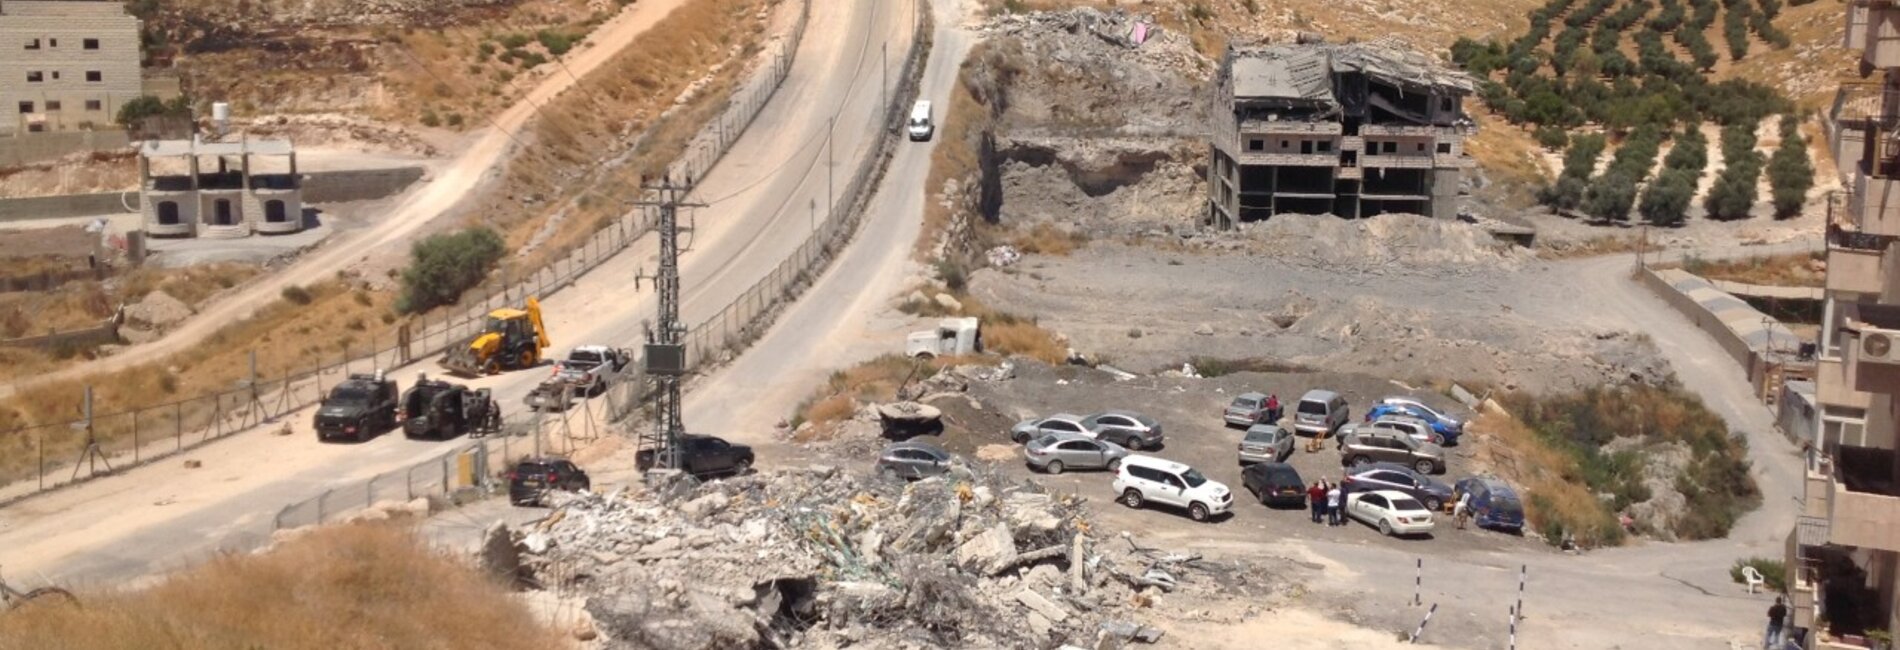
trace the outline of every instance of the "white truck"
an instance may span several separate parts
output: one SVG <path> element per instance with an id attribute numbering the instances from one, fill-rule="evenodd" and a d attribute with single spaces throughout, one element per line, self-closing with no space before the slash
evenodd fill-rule
<path id="1" fill-rule="evenodd" d="M 602 394 L 616 377 L 631 364 L 633 357 L 631 351 L 602 345 L 582 345 L 571 350 L 566 358 L 556 362 L 552 374 L 525 397 L 525 401 L 531 408 L 563 410 L 571 405 L 563 402 L 562 396 L 585 398 Z"/>
<path id="2" fill-rule="evenodd" d="M 914 332 L 907 336 L 906 356 L 920 358 L 978 353 L 982 352 L 979 319 L 975 317 L 943 318 L 936 329 Z"/>

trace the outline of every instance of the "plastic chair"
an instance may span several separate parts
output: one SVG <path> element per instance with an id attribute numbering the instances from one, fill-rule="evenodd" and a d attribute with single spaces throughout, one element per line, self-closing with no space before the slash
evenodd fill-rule
<path id="1" fill-rule="evenodd" d="M 1743 566 L 1742 571 L 1749 594 L 1755 593 L 1757 588 L 1765 584 L 1765 578 L 1754 566 Z"/>

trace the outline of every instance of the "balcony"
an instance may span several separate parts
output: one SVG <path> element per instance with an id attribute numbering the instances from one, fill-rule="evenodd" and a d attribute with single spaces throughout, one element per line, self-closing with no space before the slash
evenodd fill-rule
<path id="1" fill-rule="evenodd" d="M 1900 311 L 1900 307 L 1880 305 L 1850 303 L 1844 307 L 1849 310 L 1843 329 L 1849 333 L 1841 342 L 1842 353 L 1845 361 L 1847 385 L 1858 391 L 1885 394 L 1900 394 L 1900 327 L 1889 318 Z"/>
<path id="2" fill-rule="evenodd" d="M 1826 290 L 1877 295 L 1882 292 L 1884 284 L 1882 262 L 1885 251 L 1894 238 L 1849 231 L 1837 228 L 1830 228 L 1828 235 Z"/>
<path id="3" fill-rule="evenodd" d="M 1367 155 L 1362 158 L 1362 166 L 1369 168 L 1390 168 L 1429 169 L 1434 166 L 1434 158 L 1430 155 Z M 1900 205 L 1896 205 L 1896 213 L 1900 215 Z M 1900 198 L 1900 192 L 1896 192 L 1897 198 Z"/>
<path id="4" fill-rule="evenodd" d="M 1900 552 L 1900 497 L 1849 490 L 1844 483 L 1834 480 L 1828 538 L 1831 544 Z"/>
<path id="5" fill-rule="evenodd" d="M 1468 156 L 1441 153 L 1433 155 L 1434 167 L 1441 168 L 1470 168 L 1475 167 L 1475 159 Z"/>
<path id="6" fill-rule="evenodd" d="M 1341 163 L 1337 153 L 1279 153 L 1243 152 L 1236 156 L 1237 163 L 1244 166 L 1288 166 L 1333 167 Z"/>
<path id="7" fill-rule="evenodd" d="M 1886 236 L 1900 236 L 1900 180 L 1870 176 L 1864 172 L 1855 174 L 1853 187 L 1848 204 L 1848 217 L 1859 233 Z"/>
<path id="8" fill-rule="evenodd" d="M 1277 120 L 1247 119 L 1238 122 L 1238 130 L 1244 137 L 1248 134 L 1269 134 L 1280 135 L 1284 134 L 1307 135 L 1337 135 L 1343 132 L 1343 125 L 1336 121 Z"/>
<path id="9" fill-rule="evenodd" d="M 1819 359 L 1816 367 L 1817 401 L 1823 405 L 1855 409 L 1868 409 L 1871 404 L 1871 393 L 1855 390 L 1848 378 L 1845 361 L 1838 359 Z"/>

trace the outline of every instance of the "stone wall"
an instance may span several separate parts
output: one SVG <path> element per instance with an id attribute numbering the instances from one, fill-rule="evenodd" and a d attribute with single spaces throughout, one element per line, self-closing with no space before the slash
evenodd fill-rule
<path id="1" fill-rule="evenodd" d="M 120 130 L 96 130 L 41 133 L 24 133 L 8 136 L 0 136 L 0 168 L 19 166 L 62 157 L 73 153 L 123 150 L 130 146 L 127 134 Z"/>

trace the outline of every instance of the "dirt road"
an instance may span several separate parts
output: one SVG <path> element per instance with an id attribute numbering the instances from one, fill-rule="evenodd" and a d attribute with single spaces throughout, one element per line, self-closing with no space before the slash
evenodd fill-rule
<path id="1" fill-rule="evenodd" d="M 465 139 L 470 145 L 452 160 L 436 168 L 424 187 L 417 188 L 374 226 L 341 237 L 304 256 L 285 269 L 253 282 L 234 294 L 205 308 L 158 340 L 131 347 L 119 354 L 0 386 L 0 396 L 27 387 L 135 366 L 190 348 L 231 323 L 250 317 L 256 310 L 278 299 L 284 287 L 329 275 L 371 255 L 400 252 L 417 231 L 449 211 L 480 182 L 493 179 L 517 144 L 511 134 L 521 131 L 537 109 L 609 59 L 688 0 L 643 0 L 630 5 L 587 37 L 594 46 L 582 48 L 562 61 L 571 73 L 548 74 L 527 96 L 495 117 L 491 126 L 474 131 Z"/>
<path id="2" fill-rule="evenodd" d="M 171 460 L 34 499 L 0 511 L 0 543 L 9 572 L 68 581 L 118 582 L 201 559 L 223 546 L 249 546 L 268 531 L 271 517 L 284 506 L 389 470 L 403 468 L 450 450 L 451 444 L 411 441 L 388 435 L 361 445 L 319 445 L 308 431 L 309 410 L 287 416 L 295 428 L 289 437 L 250 432 Z M 885 41 L 893 53 L 903 52 L 910 33 L 909 16 L 878 0 L 814 3 L 811 23 L 789 79 L 726 159 L 698 185 L 698 196 L 721 200 L 698 213 L 692 248 L 681 264 L 685 316 L 690 323 L 717 311 L 774 268 L 806 231 L 806 205 L 827 195 L 824 168 L 810 169 L 810 161 L 821 161 L 828 117 L 836 117 L 834 162 L 843 170 L 852 170 L 869 151 L 879 111 L 879 51 Z M 636 344 L 654 309 L 650 285 L 631 291 L 629 279 L 640 269 L 653 270 L 651 237 L 543 303 L 557 352 L 582 343 Z M 468 382 L 493 388 L 505 411 L 519 409 L 522 397 L 546 374 L 531 369 Z M 390 373 L 406 386 L 420 373 L 438 371 L 427 362 Z M 202 469 L 184 469 L 185 460 L 202 460 Z"/>

